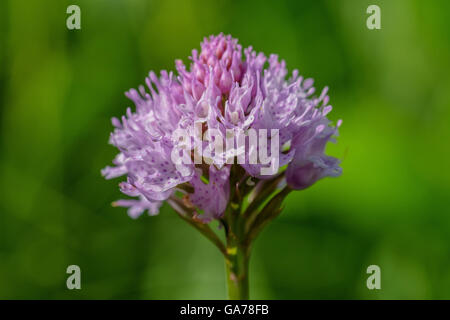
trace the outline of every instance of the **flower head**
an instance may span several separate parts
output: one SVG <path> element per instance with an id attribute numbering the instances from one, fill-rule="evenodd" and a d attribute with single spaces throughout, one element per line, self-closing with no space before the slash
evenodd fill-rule
<path id="1" fill-rule="evenodd" d="M 251 176 L 256 183 L 282 178 L 291 189 L 305 189 L 323 177 L 341 175 L 338 159 L 324 155 L 326 143 L 333 140 L 341 121 L 334 127 L 326 116 L 331 110 L 326 88 L 316 97 L 312 79 L 303 79 L 295 69 L 289 77 L 285 62 L 279 60 L 277 55 L 265 56 L 249 47 L 243 51 L 235 38 L 221 34 L 204 39 L 201 45 L 201 51 L 193 50 L 190 67 L 186 67 L 180 59 L 175 62 L 178 75 L 162 71 L 159 77 L 151 71 L 146 79 L 146 87 L 140 86 L 138 90 L 132 89 L 125 94 L 136 104 L 135 113 L 129 107 L 122 119 L 113 118 L 114 131 L 110 137 L 110 143 L 119 149 L 119 153 L 113 161 L 114 167 L 103 168 L 102 173 L 108 180 L 125 174 L 128 179 L 120 184 L 121 192 L 138 200 L 119 200 L 116 205 L 129 207 L 129 215 L 135 218 L 147 209 L 151 215 L 156 213 L 162 201 L 166 200 L 179 211 L 187 211 L 198 220 L 205 222 L 221 218 L 230 204 L 230 191 L 236 196 L 245 196 L 250 184 L 243 183 Z M 241 137 L 241 147 L 217 152 L 217 146 L 230 139 Z M 195 133 L 184 140 L 175 134 L 180 131 Z M 203 162 L 196 161 L 201 152 L 213 149 L 208 156 L 203 156 Z M 263 159 L 265 155 L 276 162 L 270 162 L 271 170 L 267 170 L 268 162 L 254 160 Z M 183 161 L 173 162 L 174 154 L 178 155 L 181 150 Z M 250 133 L 258 132 L 253 141 Z M 214 129 L 214 139 L 210 133 Z"/>

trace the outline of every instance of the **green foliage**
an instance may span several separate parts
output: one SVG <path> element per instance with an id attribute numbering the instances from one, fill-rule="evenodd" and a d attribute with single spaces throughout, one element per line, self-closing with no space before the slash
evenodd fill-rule
<path id="1" fill-rule="evenodd" d="M 450 74 L 450 3 L 446 1 L 265 1 L 146 1 L 142 0 L 76 1 L 81 8 L 81 30 L 67 30 L 65 23 L 68 1 L 44 1 L 4 0 L 0 2 L 0 177 L 0 298 L 43 298 L 75 299 L 107 298 L 141 299 L 226 298 L 224 264 L 220 252 L 165 205 L 159 216 L 129 219 L 123 208 L 112 208 L 110 203 L 121 196 L 116 183 L 103 180 L 99 170 L 110 162 L 116 151 L 107 144 L 111 116 L 120 116 L 131 103 L 122 92 L 141 83 L 149 70 L 174 69 L 174 59 L 186 57 L 208 34 L 230 33 L 245 45 L 269 53 L 273 52 L 285 59 L 290 69 L 298 68 L 301 74 L 315 78 L 317 87 L 330 86 L 333 120 L 344 119 L 338 144 L 329 147 L 329 154 L 343 158 L 343 177 L 321 181 L 308 190 L 289 193 L 283 212 L 256 238 L 250 268 L 252 298 L 296 299 L 301 298 L 450 298 L 450 213 L 448 209 L 450 174 L 447 165 L 450 154 Z M 72 264 L 81 266 L 82 290 L 66 290 L 66 267 Z M 381 291 L 369 291 L 366 287 L 366 269 L 371 263 L 381 266 Z M 378 4 L 381 8 L 381 30 L 368 30 L 365 23 L 368 4 Z"/>

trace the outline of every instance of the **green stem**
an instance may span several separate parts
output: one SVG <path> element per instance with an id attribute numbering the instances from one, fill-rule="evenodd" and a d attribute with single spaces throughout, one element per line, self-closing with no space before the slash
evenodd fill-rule
<path id="1" fill-rule="evenodd" d="M 228 299 L 233 300 L 249 300 L 249 279 L 248 275 L 249 261 L 249 252 L 248 248 L 237 245 L 238 246 L 228 245 L 227 248 L 227 255 L 225 261 L 226 265 L 227 279 L 228 295 Z"/>
<path id="2" fill-rule="evenodd" d="M 250 252 L 250 246 L 246 244 L 242 241 L 246 238 L 244 232 L 244 221 L 242 220 L 241 209 L 241 202 L 236 202 L 235 205 L 230 205 L 228 209 L 226 234 L 226 253 L 225 258 L 228 294 L 228 298 L 231 300 L 249 300 L 249 282 L 248 271 Z"/>

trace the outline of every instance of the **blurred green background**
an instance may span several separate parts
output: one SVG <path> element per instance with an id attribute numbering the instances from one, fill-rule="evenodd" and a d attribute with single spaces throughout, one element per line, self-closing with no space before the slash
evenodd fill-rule
<path id="1" fill-rule="evenodd" d="M 337 299 L 450 298 L 450 172 L 449 168 L 450 114 L 450 2 L 409 0 L 384 1 L 336 0 L 320 1 L 151 1 L 137 0 L 45 1 L 1 0 L 0 5 L 0 196 L 0 298 L 85 299 L 218 299 L 226 297 L 223 259 L 216 248 L 165 206 L 159 216 L 130 219 L 123 208 L 112 208 L 109 203 L 121 197 L 117 184 L 121 179 L 106 181 L 100 175 L 100 169 L 109 164 L 117 151 L 106 143 L 111 130 L 110 117 L 122 115 L 130 104 L 123 92 L 142 83 L 149 70 L 174 69 L 174 59 L 188 57 L 192 48 L 197 48 L 205 35 L 230 32 L 245 47 L 251 45 L 258 51 L 277 53 L 285 59 L 290 70 L 298 68 L 303 75 L 316 78 L 316 87 L 330 86 L 333 120 L 344 119 L 338 144 L 329 146 L 328 153 L 343 159 L 344 174 L 339 179 L 325 179 L 308 190 L 291 194 L 282 215 L 263 232 L 255 243 L 251 264 L 251 298 L 283 299 L 324 298 Z M 66 267 L 71 264 L 80 265 L 82 272 L 82 290 L 66 290 Z M 81 7 L 81 31 L 66 29 L 66 6 L 76 3 Z M 366 287 L 366 268 L 372 264 L 381 266 L 381 290 L 370 291 Z M 368 30 L 366 9 L 370 3 L 381 6 L 381 30 Z"/>

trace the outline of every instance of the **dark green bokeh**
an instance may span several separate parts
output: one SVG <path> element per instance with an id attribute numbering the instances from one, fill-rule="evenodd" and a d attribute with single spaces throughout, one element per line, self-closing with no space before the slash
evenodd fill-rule
<path id="1" fill-rule="evenodd" d="M 308 190 L 291 194 L 282 215 L 265 230 L 255 243 L 251 265 L 251 297 L 264 299 L 341 298 L 450 298 L 450 213 L 448 207 L 450 191 L 449 149 L 450 93 L 450 6 L 448 1 L 334 1 L 146 1 L 142 0 L 48 1 L 2 0 L 0 4 L 0 151 L 0 298 L 62 298 L 214 299 L 226 297 L 223 259 L 215 248 L 165 206 L 159 216 L 130 219 L 123 208 L 111 208 L 110 203 L 121 196 L 117 184 L 120 180 L 104 181 L 99 170 L 110 163 L 117 150 L 107 144 L 111 116 L 120 116 L 130 104 L 123 92 L 142 83 L 149 70 L 174 69 L 174 58 L 186 58 L 205 36 L 225 32 L 238 38 L 244 47 L 251 45 L 257 50 L 281 55 L 291 70 L 297 67 L 304 76 L 316 78 L 316 87 L 330 86 L 333 120 L 344 119 L 338 144 L 329 146 L 328 152 L 343 159 L 344 174 L 340 178 L 323 180 Z M 382 289 L 376 292 L 366 289 L 366 267 L 372 264 L 380 265 L 382 274 Z M 71 264 L 80 265 L 82 272 L 82 290 L 66 290 L 66 267 Z M 81 31 L 69 31 L 66 27 L 66 7 L 74 2 L 81 7 Z M 366 29 L 366 8 L 370 3 L 381 6 L 382 30 Z"/>

